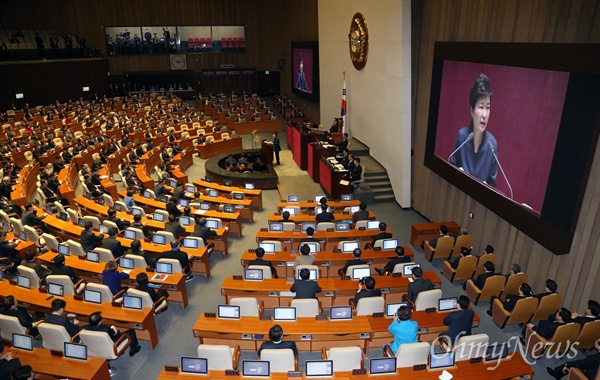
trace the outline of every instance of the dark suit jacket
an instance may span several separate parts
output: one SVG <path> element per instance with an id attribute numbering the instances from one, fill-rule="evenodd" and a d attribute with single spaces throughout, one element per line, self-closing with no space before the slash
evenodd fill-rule
<path id="1" fill-rule="evenodd" d="M 295 342 L 293 341 L 283 341 L 279 343 L 275 343 L 268 341 L 262 343 L 257 353 L 260 358 L 261 351 L 264 349 L 292 349 L 295 355 L 299 354 L 298 353 Z"/>
<path id="2" fill-rule="evenodd" d="M 355 222 L 363 220 L 368 220 L 369 218 L 369 212 L 366 210 L 362 211 L 361 209 L 353 214 L 353 221 Z"/>
<path id="3" fill-rule="evenodd" d="M 202 238 L 205 244 L 207 244 L 207 238 L 212 236 L 216 236 L 217 234 L 216 232 L 205 226 L 195 225 L 194 227 L 194 231 L 193 236 Z"/>
<path id="4" fill-rule="evenodd" d="M 392 234 L 383 231 L 373 237 L 371 244 L 373 246 L 377 240 L 386 239 L 392 238 Z"/>
<path id="5" fill-rule="evenodd" d="M 556 332 L 557 328 L 564 324 L 556 321 L 552 321 L 550 319 L 546 320 L 543 320 L 538 323 L 538 325 L 533 327 L 533 330 L 537 332 L 538 334 L 546 339 L 550 339 L 554 334 Z"/>
<path id="6" fill-rule="evenodd" d="M 84 251 L 90 251 L 94 249 L 95 247 L 95 242 L 97 241 L 101 241 L 104 237 L 103 233 L 97 236 L 92 231 L 84 230 L 83 230 L 80 237 L 80 243 L 82 246 Z"/>
<path id="7" fill-rule="evenodd" d="M 474 311 L 470 309 L 460 310 L 452 312 L 445 318 L 443 322 L 445 326 L 449 326 L 448 332 L 444 334 L 450 338 L 453 344 L 457 341 L 459 335 L 471 335 L 472 324 L 474 316 Z"/>
<path id="8" fill-rule="evenodd" d="M 174 235 L 175 239 L 179 239 L 179 234 L 185 232 L 185 230 L 178 221 L 167 221 L 165 224 L 165 231 L 171 232 Z"/>
<path id="9" fill-rule="evenodd" d="M 591 317 L 584 316 L 580 316 L 573 319 L 574 322 L 578 323 L 583 327 L 586 323 L 591 322 L 598 320 L 598 318 L 596 317 L 591 316 Z"/>
<path id="10" fill-rule="evenodd" d="M 417 297 L 420 292 L 424 291 L 433 290 L 433 285 L 430 279 L 424 279 L 420 278 L 415 280 L 414 282 L 409 283 L 408 288 L 408 297 L 412 302 L 416 301 Z"/>
<path id="11" fill-rule="evenodd" d="M 171 202 L 168 202 L 166 205 L 166 211 L 170 214 L 174 215 L 177 217 L 181 216 L 180 215 L 180 212 L 178 208 L 177 209 L 177 205 Z"/>
<path id="12" fill-rule="evenodd" d="M 581 369 L 585 374 L 588 379 L 596 379 L 597 375 L 600 365 L 600 353 L 596 353 L 596 354 L 589 356 L 579 360 L 575 360 L 567 363 L 566 364 L 569 368 L 574 367 Z"/>
<path id="13" fill-rule="evenodd" d="M 342 270 L 345 275 L 347 271 L 347 270 L 350 266 L 357 265 L 368 264 L 368 262 L 364 260 L 358 259 L 354 259 L 346 262 L 346 263 L 342 269 Z M 351 273 L 349 273 L 346 275 L 351 275 Z"/>
<path id="14" fill-rule="evenodd" d="M 35 270 L 37 275 L 41 279 L 45 279 L 51 272 L 50 270 L 46 268 L 41 265 L 34 262 L 22 261 L 21 265 L 23 265 Z"/>
<path id="15" fill-rule="evenodd" d="M 139 285 L 135 288 L 138 290 L 143 291 L 149 294 L 153 302 L 155 302 L 159 300 L 162 296 L 168 297 L 168 293 L 164 290 L 162 290 L 162 289 L 157 292 L 154 288 L 150 287 L 147 285 Z"/>
<path id="16" fill-rule="evenodd" d="M 324 211 L 326 212 L 322 212 L 316 216 L 315 220 L 318 222 L 333 222 L 335 219 L 334 215 L 332 213 L 328 212 Z"/>
<path id="17" fill-rule="evenodd" d="M 351 173 L 351 175 L 350 182 L 359 181 L 361 177 L 363 168 L 362 169 L 362 165 L 357 165 Z"/>
<path id="18" fill-rule="evenodd" d="M 348 139 L 343 139 L 338 145 L 338 149 L 340 152 L 347 148 L 348 146 Z"/>
<path id="19" fill-rule="evenodd" d="M 130 227 L 136 228 L 142 230 L 143 233 L 145 237 L 149 237 L 151 234 L 149 231 L 143 224 L 139 223 L 132 223 Z"/>
<path id="20" fill-rule="evenodd" d="M 533 296 L 537 298 L 539 299 L 537 300 L 541 300 L 544 297 L 548 295 L 557 294 L 556 292 L 545 292 L 541 293 Z"/>
<path id="21" fill-rule="evenodd" d="M 174 251 L 172 249 L 171 251 L 167 251 L 162 254 L 160 258 L 177 259 L 180 263 L 182 267 L 183 268 L 188 267 L 190 263 L 188 257 L 186 253 L 179 250 Z"/>
<path id="22" fill-rule="evenodd" d="M 473 281 L 475 286 L 479 288 L 480 290 L 483 289 L 486 280 L 490 277 L 495 275 L 495 273 L 491 272 L 486 272 L 480 275 Z"/>
<path id="23" fill-rule="evenodd" d="M 317 281 L 307 280 L 295 280 L 294 284 L 291 286 L 290 291 L 296 293 L 295 299 L 309 299 L 313 298 L 317 299 L 316 293 L 320 293 L 323 289 L 318 285 Z"/>
<path id="24" fill-rule="evenodd" d="M 276 273 L 276 269 L 273 265 L 272 262 L 262 259 L 258 259 L 252 260 L 248 263 L 249 267 L 250 265 L 254 265 L 267 266 L 271 268 L 272 277 L 277 278 L 278 278 L 277 271 Z"/>
<path id="25" fill-rule="evenodd" d="M 517 301 L 526 297 L 518 295 L 513 294 L 509 294 L 502 303 L 503 306 L 506 311 L 512 311 L 516 305 Z"/>
<path id="26" fill-rule="evenodd" d="M 395 266 L 395 265 L 403 263 L 407 263 L 411 261 L 411 258 L 408 256 L 399 256 L 388 262 L 384 268 L 384 271 L 391 273 L 392 273 Z"/>
<path id="27" fill-rule="evenodd" d="M 58 315 L 53 314 L 45 315 L 44 322 L 62 326 L 64 327 L 71 337 L 75 335 L 80 329 L 80 327 L 76 325 L 71 322 L 65 317 Z"/>
<path id="28" fill-rule="evenodd" d="M 115 216 L 111 217 L 108 217 L 105 219 L 115 223 L 116 224 L 119 231 L 123 231 L 127 226 L 130 226 L 130 222 L 125 222 L 121 219 L 120 219 Z"/>
<path id="29" fill-rule="evenodd" d="M 17 317 L 19 321 L 22 326 L 28 328 L 29 330 L 32 326 L 33 319 L 32 318 L 27 312 L 27 310 L 23 308 L 17 307 L 18 308 L 13 308 L 6 310 L 2 310 L 2 314 L 9 316 Z"/>
<path id="30" fill-rule="evenodd" d="M 109 249 L 112 253 L 115 259 L 116 259 L 121 256 L 124 255 L 124 250 L 120 242 L 116 238 L 112 237 L 108 237 L 108 238 L 103 240 L 102 245 L 104 248 Z"/>
<path id="31" fill-rule="evenodd" d="M 176 187 L 173 192 L 173 194 L 176 198 L 180 199 L 185 198 L 185 191 L 180 187 Z"/>
<path id="32" fill-rule="evenodd" d="M 51 271 L 53 275 L 68 275 L 71 279 L 74 284 L 78 282 L 79 280 L 77 275 L 73 269 L 71 267 L 62 265 L 62 266 L 56 266 L 52 267 Z"/>
<path id="33" fill-rule="evenodd" d="M 441 235 L 437 237 L 436 237 L 429 241 L 429 245 L 433 248 L 436 248 L 438 239 L 441 237 L 446 236 L 450 236 L 455 237 L 451 234 L 446 234 L 448 235 Z"/>
<path id="34" fill-rule="evenodd" d="M 21 219 L 22 219 L 22 223 L 23 225 L 32 226 L 32 227 L 38 225 L 38 223 L 42 221 L 44 217 L 39 217 L 33 212 L 23 211 Z"/>
<path id="35" fill-rule="evenodd" d="M 372 289 L 374 290 L 362 290 L 359 292 L 357 292 L 353 299 L 355 304 L 358 305 L 358 301 L 363 298 L 373 297 L 377 297 L 382 295 L 381 290 L 377 289 Z"/>

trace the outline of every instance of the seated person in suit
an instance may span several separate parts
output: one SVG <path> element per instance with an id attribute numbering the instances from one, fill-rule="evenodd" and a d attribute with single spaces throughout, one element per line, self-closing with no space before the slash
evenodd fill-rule
<path id="1" fill-rule="evenodd" d="M 440 337 L 445 337 L 449 339 L 452 344 L 456 343 L 460 337 L 472 335 L 472 324 L 474 316 L 474 311 L 469 308 L 470 300 L 465 294 L 458 297 L 457 307 L 457 311 L 451 312 L 443 321 L 444 325 L 448 327 L 448 331 L 441 334 Z"/>
<path id="2" fill-rule="evenodd" d="M 376 240 L 387 239 L 392 238 L 392 234 L 386 232 L 387 226 L 387 224 L 381 221 L 379 225 L 380 233 L 376 234 L 373 238 L 370 245 L 374 247 Z"/>
<path id="3" fill-rule="evenodd" d="M 2 304 L 2 309 L 0 313 L 4 315 L 11 316 L 18 318 L 20 324 L 24 327 L 30 330 L 29 335 L 35 336 L 40 335 L 36 327 L 44 320 L 44 314 L 40 312 L 35 312 L 31 315 L 28 313 L 26 308 L 18 306 L 18 302 L 13 295 L 9 295 L 4 297 Z"/>
<path id="4" fill-rule="evenodd" d="M 106 262 L 104 271 L 102 273 L 102 284 L 108 286 L 111 291 L 113 295 L 115 295 L 124 288 L 121 284 L 121 280 L 129 279 L 129 275 L 126 273 L 117 271 L 118 267 L 118 263 L 115 259 L 110 261 Z"/>
<path id="5" fill-rule="evenodd" d="M 95 235 L 91 230 L 93 225 L 91 221 L 86 221 L 80 236 L 80 243 L 82 247 L 85 252 L 93 250 L 95 247 L 95 242 L 103 240 L 104 234 Z"/>
<path id="6" fill-rule="evenodd" d="M 110 250 L 113 255 L 113 259 L 117 259 L 124 254 L 124 250 L 122 246 L 120 241 L 115 238 L 118 233 L 118 228 L 112 227 L 108 230 L 109 237 L 103 240 L 102 243 L 103 248 Z"/>
<path id="7" fill-rule="evenodd" d="M 293 222 L 289 219 L 290 217 L 290 213 L 288 211 L 284 211 L 282 214 L 282 216 L 283 218 L 279 221 L 284 222 Z"/>
<path id="8" fill-rule="evenodd" d="M 216 231 L 214 231 L 210 228 L 206 226 L 206 218 L 202 217 L 197 217 L 195 218 L 196 224 L 194 228 L 193 236 L 202 238 L 202 241 L 203 239 L 205 245 L 208 244 L 207 239 L 210 237 L 216 236 L 217 235 Z"/>
<path id="9" fill-rule="evenodd" d="M 343 150 L 348 148 L 348 133 L 344 133 L 342 139 L 342 140 L 338 145 L 337 143 L 338 151 L 338 152 L 342 152 Z"/>
<path id="10" fill-rule="evenodd" d="M 449 236 L 453 236 L 449 234 L 448 233 L 448 227 L 445 225 L 441 225 L 439 231 L 440 235 L 439 236 L 434 238 L 429 241 L 429 245 L 433 248 L 436 248 L 438 239 L 441 237 Z"/>
<path id="11" fill-rule="evenodd" d="M 336 133 L 339 131 L 340 119 L 336 118 L 335 117 L 332 125 L 329 130 L 330 133 Z"/>
<path id="12" fill-rule="evenodd" d="M 75 284 L 80 280 L 74 270 L 70 267 L 65 265 L 65 256 L 60 254 L 59 254 L 54 257 L 53 261 L 55 266 L 51 270 L 52 275 L 65 275 L 69 276 L 74 284 Z"/>
<path id="13" fill-rule="evenodd" d="M 77 317 L 74 317 L 72 321 L 69 319 L 63 316 L 65 309 L 66 305 L 66 301 L 60 298 L 56 298 L 51 302 L 51 307 L 52 313 L 44 317 L 44 322 L 61 326 L 63 326 L 71 337 L 75 336 L 80 330 L 79 321 Z M 77 343 L 81 340 L 77 337 L 77 338 L 73 341 Z"/>
<path id="14" fill-rule="evenodd" d="M 148 276 L 146 272 L 141 272 L 137 274 L 136 279 L 137 284 L 136 289 L 145 292 L 149 294 L 153 302 L 156 302 L 162 297 L 168 298 L 170 296 L 166 290 L 162 289 L 155 290 L 155 288 L 149 286 L 149 280 Z"/>
<path id="15" fill-rule="evenodd" d="M 551 279 L 547 279 L 544 286 L 544 292 L 535 295 L 536 298 L 541 301 L 542 298 L 548 295 L 556 294 L 557 292 L 558 285 L 557 285 L 556 281 L 555 281 Z"/>
<path id="16" fill-rule="evenodd" d="M 492 276 L 496 275 L 495 271 L 495 267 L 493 263 L 489 261 L 487 261 L 484 265 L 484 273 L 480 275 L 473 281 L 475 286 L 479 289 L 481 290 L 484 286 L 487 279 Z"/>
<path id="17" fill-rule="evenodd" d="M 270 267 L 272 276 L 274 278 L 278 278 L 277 272 L 271 261 L 264 260 L 263 258 L 265 254 L 265 250 L 261 247 L 258 247 L 255 252 L 256 258 L 257 259 L 249 261 L 248 265 L 254 265 L 265 266 Z"/>
<path id="18" fill-rule="evenodd" d="M 600 352 L 597 353 L 578 360 L 569 361 L 554 368 L 546 367 L 547 372 L 555 379 L 561 379 L 565 376 L 568 376 L 571 368 L 577 368 L 585 375 L 587 379 L 598 379 L 598 372 L 600 365 Z M 595 350 L 600 351 L 600 339 L 597 339 L 594 344 Z"/>
<path id="19" fill-rule="evenodd" d="M 91 314 L 89 318 L 89 325 L 84 326 L 82 329 L 92 331 L 103 332 L 107 333 L 113 342 L 115 342 L 124 334 L 128 335 L 131 341 L 129 348 L 129 356 L 131 357 L 138 353 L 142 349 L 138 342 L 134 329 L 129 329 L 122 333 L 113 325 L 111 326 L 103 325 L 101 324 L 102 320 L 101 312 L 98 311 Z"/>
<path id="20" fill-rule="evenodd" d="M 511 275 L 523 273 L 520 265 L 516 263 L 513 263 L 511 266 L 509 273 L 505 275 L 506 281 L 507 283 L 508 281 L 508 280 Z"/>
<path id="21" fill-rule="evenodd" d="M 501 301 L 503 308 L 507 311 L 513 311 L 516 304 L 518 300 L 528 297 L 532 296 L 531 286 L 527 283 L 523 283 L 520 287 L 517 295 L 513 294 L 507 295 L 504 301 Z M 490 308 L 487 312 L 488 315 L 492 316 L 494 300 L 499 297 L 492 296 L 490 300 Z"/>
<path id="22" fill-rule="evenodd" d="M 181 199 L 185 198 L 185 192 L 183 188 L 183 184 L 180 180 L 176 182 L 176 186 L 173 190 L 173 196 L 177 198 L 177 199 Z"/>
<path id="23" fill-rule="evenodd" d="M 559 327 L 567 323 L 571 322 L 571 318 L 572 314 L 569 310 L 563 307 L 554 314 L 549 316 L 547 320 L 543 320 L 539 321 L 537 326 L 533 323 L 529 323 L 524 327 L 522 331 L 521 342 L 526 346 L 525 342 L 527 327 L 531 327 L 535 332 L 546 340 L 551 339 L 554 334 Z"/>
<path id="24" fill-rule="evenodd" d="M 359 301 L 362 298 L 375 297 L 381 296 L 381 290 L 375 288 L 376 283 L 375 279 L 371 276 L 363 278 L 359 281 L 358 291 L 354 297 L 349 300 L 353 302 L 357 306 Z"/>
<path id="25" fill-rule="evenodd" d="M 155 268 L 155 264 L 156 260 L 146 252 L 141 249 L 141 242 L 139 239 L 135 239 L 131 244 L 131 248 L 126 251 L 126 254 L 136 255 L 141 256 L 144 258 L 146 263 L 148 267 Z"/>
<path id="26" fill-rule="evenodd" d="M 318 299 L 315 293 L 320 293 L 322 290 L 316 281 L 310 280 L 310 270 L 306 268 L 302 268 L 299 272 L 300 280 L 296 279 L 293 285 L 291 286 L 290 291 L 296 293 L 294 299 Z"/>
<path id="27" fill-rule="evenodd" d="M 259 358 L 263 349 L 291 349 L 296 356 L 298 352 L 296 345 L 294 341 L 283 341 L 283 328 L 277 324 L 270 328 L 269 333 L 269 337 L 270 341 L 266 341 L 262 343 L 257 353 Z"/>
<path id="28" fill-rule="evenodd" d="M 577 313 L 572 313 L 572 317 L 575 323 L 579 323 L 583 327 L 586 323 L 598 320 L 600 319 L 600 303 L 594 300 L 589 300 L 584 315 L 581 315 Z"/>
<path id="29" fill-rule="evenodd" d="M 388 327 L 388 331 L 394 338 L 393 342 L 390 343 L 390 347 L 395 355 L 398 349 L 402 344 L 417 343 L 418 341 L 417 335 L 418 331 L 418 322 L 411 320 L 412 314 L 412 307 L 403 305 L 398 308 L 394 319 Z"/>
<path id="30" fill-rule="evenodd" d="M 168 220 L 165 224 L 165 231 L 171 232 L 175 238 L 176 239 L 178 239 L 180 234 L 185 232 L 185 228 L 176 220 L 176 216 L 172 214 L 170 214 L 168 218 Z"/>
<path id="31" fill-rule="evenodd" d="M 423 271 L 421 267 L 413 267 L 412 272 L 413 282 L 410 282 L 408 286 L 408 291 L 407 295 L 403 296 L 403 299 L 408 299 L 414 303 L 417 298 L 419 293 L 430 290 L 434 289 L 433 284 L 430 279 L 422 279 Z"/>
<path id="32" fill-rule="evenodd" d="M 141 214 L 135 214 L 133 218 L 133 223 L 131 223 L 130 227 L 136 228 L 142 230 L 143 233 L 145 237 L 148 237 L 152 235 L 145 225 L 141 222 L 141 218 L 142 218 Z"/>
<path id="33" fill-rule="evenodd" d="M 30 376 L 25 379 L 31 378 L 31 366 L 27 365 L 23 366 L 20 361 L 19 358 L 15 358 L 15 351 L 9 350 L 0 356 L 0 379 L 14 379 L 16 378 L 20 380 L 23 377 L 16 377 L 19 376 L 26 371 L 29 371 Z M 4 345 L 2 345 L 1 349 L 4 349 Z"/>
<path id="34" fill-rule="evenodd" d="M 364 260 L 361 260 L 360 258 L 362 254 L 362 250 L 359 248 L 357 248 L 353 250 L 353 259 L 346 262 L 346 263 L 343 268 L 339 269 L 339 274 L 343 276 L 346 275 L 351 275 L 347 273 L 347 271 L 350 266 L 368 264 L 368 262 Z"/>
<path id="35" fill-rule="evenodd" d="M 175 239 L 170 244 L 172 249 L 163 253 L 160 258 L 175 259 L 179 261 L 184 272 L 186 276 L 185 281 L 190 281 L 195 277 L 191 273 L 191 265 L 190 261 L 194 255 L 189 255 L 184 252 L 180 251 L 180 244 L 179 240 Z"/>
<path id="36" fill-rule="evenodd" d="M 457 269 L 459 265 L 460 259 L 471 256 L 471 249 L 465 247 L 461 247 L 460 254 L 460 256 L 458 257 L 453 258 L 449 260 L 451 268 L 455 270 Z"/>
<path id="37" fill-rule="evenodd" d="M 21 263 L 21 259 L 18 252 L 16 248 L 19 244 L 15 238 L 12 243 L 6 240 L 6 231 L 0 231 L 0 258 L 8 258 L 12 262 L 12 266 L 6 270 L 11 273 L 17 273 L 17 268 Z"/>
<path id="38" fill-rule="evenodd" d="M 159 179 L 154 189 L 155 196 L 158 198 L 162 195 L 167 194 L 167 190 L 165 186 L 164 185 L 166 181 L 163 179 Z"/>
<path id="39" fill-rule="evenodd" d="M 411 258 L 407 256 L 404 256 L 405 252 L 404 248 L 398 244 L 395 249 L 397 257 L 391 260 L 386 264 L 384 268 L 375 268 L 376 272 L 380 275 L 388 275 L 392 273 L 394 268 L 397 264 L 407 263 L 411 261 Z"/>
<path id="40" fill-rule="evenodd" d="M 28 251 L 25 255 L 25 261 L 22 261 L 21 265 L 28 267 L 34 270 L 40 279 L 45 280 L 46 277 L 51 274 L 51 271 L 44 265 L 39 264 L 35 262 L 36 255 L 36 251 Z M 45 284 L 45 281 L 42 283 Z"/>
<path id="41" fill-rule="evenodd" d="M 117 218 L 117 213 L 115 208 L 112 207 L 107 210 L 108 216 L 106 220 L 113 222 L 117 225 L 118 231 L 122 231 L 127 227 L 129 227 L 131 223 L 129 221 L 125 221 L 122 219 Z"/>
<path id="42" fill-rule="evenodd" d="M 319 239 L 317 239 L 313 237 L 315 231 L 314 228 L 310 227 L 309 226 L 306 230 L 307 237 L 302 239 L 301 239 L 300 243 L 309 242 L 319 242 Z"/>
<path id="43" fill-rule="evenodd" d="M 308 245 L 300 243 L 300 251 L 301 255 L 297 256 L 294 262 L 294 265 L 293 267 L 295 270 L 298 265 L 313 265 L 315 261 L 315 257 L 314 256 L 310 254 L 310 248 Z"/>
<path id="44" fill-rule="evenodd" d="M 181 213 L 177 206 L 177 202 L 178 202 L 176 197 L 172 196 L 166 205 L 166 210 L 169 214 L 170 215 L 175 215 L 175 217 L 179 217 Z"/>
<path id="45" fill-rule="evenodd" d="M 47 215 L 45 212 L 43 216 L 37 216 L 33 208 L 33 204 L 29 202 L 25 205 L 25 209 L 21 216 L 22 224 L 33 227 L 37 227 L 46 233 L 50 233 L 47 227 L 42 221 Z"/>
<path id="46" fill-rule="evenodd" d="M 335 219 L 334 215 L 330 212 L 328 211 L 328 207 L 325 203 L 321 205 L 321 209 L 322 211 L 318 214 L 316 215 L 315 220 L 318 222 L 333 222 Z"/>
<path id="47" fill-rule="evenodd" d="M 359 206 L 359 211 L 358 211 L 354 213 L 352 218 L 354 223 L 358 221 L 364 220 L 368 220 L 369 218 L 369 212 L 365 210 L 367 209 L 367 205 L 363 202 L 361 202 Z"/>
<path id="48" fill-rule="evenodd" d="M 134 197 L 135 192 L 133 189 L 129 188 L 127 191 L 126 195 L 124 198 L 124 202 L 127 207 L 131 210 L 133 206 L 136 206 L 133 195 Z"/>

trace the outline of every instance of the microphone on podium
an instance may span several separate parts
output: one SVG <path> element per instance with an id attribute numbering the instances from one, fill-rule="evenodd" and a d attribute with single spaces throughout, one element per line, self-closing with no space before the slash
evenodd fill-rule
<path id="1" fill-rule="evenodd" d="M 474 135 L 474 134 L 472 131 L 468 136 L 466 140 L 449 155 L 448 160 L 449 162 L 450 160 L 450 158 L 455 154 L 468 142 L 473 139 Z"/>
<path id="2" fill-rule="evenodd" d="M 513 191 L 511 186 L 500 163 L 497 156 L 495 152 L 495 150 L 491 141 L 488 141 L 488 146 L 492 153 L 498 165 L 505 180 L 506 181 L 510 191 L 511 195 L 511 197 L 509 198 L 513 199 Z"/>

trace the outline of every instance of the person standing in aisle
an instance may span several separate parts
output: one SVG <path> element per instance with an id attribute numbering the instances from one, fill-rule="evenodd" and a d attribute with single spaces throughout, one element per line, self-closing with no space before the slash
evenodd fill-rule
<path id="1" fill-rule="evenodd" d="M 273 141 L 272 143 L 277 165 L 280 165 L 280 157 L 279 152 L 281 151 L 280 140 L 277 132 L 274 132 L 273 135 Z"/>

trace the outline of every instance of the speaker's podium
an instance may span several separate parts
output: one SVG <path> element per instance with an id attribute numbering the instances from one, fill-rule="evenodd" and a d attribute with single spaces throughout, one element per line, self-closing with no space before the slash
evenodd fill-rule
<path id="1" fill-rule="evenodd" d="M 266 164 L 271 164 L 273 163 L 274 155 L 273 146 L 269 141 L 265 140 L 263 140 L 261 146 L 261 161 L 262 161 Z"/>

